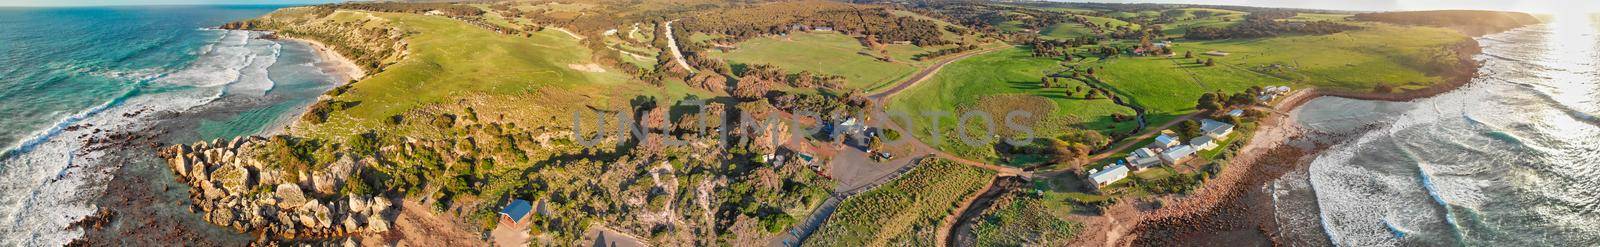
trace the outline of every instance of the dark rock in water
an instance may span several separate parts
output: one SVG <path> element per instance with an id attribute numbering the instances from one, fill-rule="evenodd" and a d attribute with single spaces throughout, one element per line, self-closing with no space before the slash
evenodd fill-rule
<path id="1" fill-rule="evenodd" d="M 102 229 L 115 219 L 117 212 L 106 208 L 101 208 L 94 214 L 72 223 L 62 230 L 68 230 L 76 228 L 86 230 L 98 230 Z"/>

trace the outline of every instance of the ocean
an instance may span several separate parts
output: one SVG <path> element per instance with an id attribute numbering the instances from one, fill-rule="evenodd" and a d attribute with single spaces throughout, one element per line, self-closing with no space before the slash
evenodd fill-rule
<path id="1" fill-rule="evenodd" d="M 283 6 L 153 6 L 143 7 L 33 8 L 0 8 L 0 62 L 0 245 L 62 245 L 84 233 L 66 225 L 98 210 L 93 203 L 104 194 L 109 182 L 124 166 L 161 167 L 154 155 L 155 145 L 248 135 L 276 133 L 324 91 L 350 79 L 328 68 L 334 63 L 318 57 L 312 47 L 301 42 L 261 39 L 263 33 L 210 29 L 229 21 L 246 19 L 265 14 Z"/>
<path id="2" fill-rule="evenodd" d="M 1289 174 L 1268 186 L 1278 205 L 1278 217 L 1289 236 L 1326 238 L 1327 243 L 1345 246 L 1600 246 L 1600 177 L 1600 96 L 1600 39 L 1590 18 L 1559 16 L 1555 22 L 1477 38 L 1485 52 L 1476 58 L 1482 63 L 1479 76 L 1463 88 L 1434 97 L 1407 102 L 1379 102 L 1327 97 L 1312 100 L 1296 110 L 1294 119 L 1311 132 L 1354 134 L 1347 142 L 1336 144 L 1317 156 L 1306 171 Z"/>

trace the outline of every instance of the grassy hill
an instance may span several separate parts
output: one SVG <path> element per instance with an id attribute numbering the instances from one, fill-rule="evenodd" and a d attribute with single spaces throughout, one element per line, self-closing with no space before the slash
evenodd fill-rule
<path id="1" fill-rule="evenodd" d="M 339 11 L 342 13 L 358 13 L 388 20 L 392 25 L 409 33 L 406 58 L 355 84 L 345 93 L 332 99 L 343 102 L 355 102 L 354 107 L 332 112 L 326 124 L 298 123 L 293 129 L 294 133 L 317 137 L 341 137 L 373 129 L 388 129 L 402 135 L 411 129 L 384 123 L 396 116 L 419 118 L 432 109 L 464 107 L 456 104 L 465 99 L 474 99 L 474 105 L 495 105 L 507 112 L 483 112 L 479 114 L 505 114 L 509 116 L 550 116 L 569 113 L 563 111 L 587 104 L 605 106 L 625 102 L 631 95 L 616 92 L 639 92 L 661 94 L 656 90 L 617 90 L 638 86 L 631 83 L 625 75 L 612 71 L 580 71 L 573 66 L 590 64 L 589 50 L 579 45 L 574 38 L 555 30 L 538 31 L 531 37 L 506 36 L 445 17 L 393 13 Z M 332 21 L 337 15 L 312 21 Z"/>
<path id="2" fill-rule="evenodd" d="M 1010 109 L 1027 111 L 1033 114 L 1033 119 L 1016 119 L 1034 129 L 1038 138 L 1053 138 L 1083 129 L 1108 133 L 1130 131 L 1136 124 L 1132 122 L 1118 122 L 1113 120 L 1113 114 L 1135 115 L 1131 109 L 1117 105 L 1106 98 L 1084 99 L 1088 87 L 1078 82 L 1064 81 L 1064 87 L 1042 88 L 1039 77 L 1064 69 L 1056 59 L 1031 56 L 1029 50 L 1020 47 L 1006 49 L 972 57 L 948 65 L 936 76 L 905 90 L 891 99 L 888 106 L 890 111 L 900 111 L 917 114 L 916 121 L 905 126 L 922 140 L 932 141 L 931 130 L 938 128 L 943 142 L 931 144 L 964 157 L 978 159 L 995 159 L 997 154 L 987 145 L 976 147 L 959 142 L 955 129 L 961 113 L 974 110 L 981 110 L 993 116 L 997 132 L 1007 130 L 1003 119 Z M 972 131 L 967 133 L 984 133 L 979 122 L 968 123 Z M 944 111 L 952 114 L 941 117 L 925 115 L 930 111 Z M 937 117 L 938 126 L 932 126 Z"/>

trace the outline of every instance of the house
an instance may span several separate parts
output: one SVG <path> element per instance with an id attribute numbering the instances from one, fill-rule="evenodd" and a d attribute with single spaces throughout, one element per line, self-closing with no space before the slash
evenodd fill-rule
<path id="1" fill-rule="evenodd" d="M 1117 164 L 1112 164 L 1100 170 L 1091 170 L 1090 180 L 1095 183 L 1097 187 L 1102 187 L 1127 177 L 1129 173 L 1128 167 L 1119 163 Z"/>
<path id="2" fill-rule="evenodd" d="M 1129 162 L 1138 170 L 1148 169 L 1163 164 L 1163 160 L 1159 157 L 1155 156 L 1149 156 L 1151 157 L 1135 158 L 1130 158 Z"/>
<path id="3" fill-rule="evenodd" d="M 1146 148 L 1141 148 L 1130 153 L 1130 157 L 1137 158 L 1142 158 L 1153 157 L 1157 155 L 1158 153 L 1148 147 L 1144 147 Z"/>
<path id="4" fill-rule="evenodd" d="M 1218 145 L 1215 141 L 1215 139 L 1210 136 L 1200 136 L 1190 140 L 1189 145 L 1199 150 L 1203 151 L 1215 149 Z"/>
<path id="5" fill-rule="evenodd" d="M 1235 126 L 1231 124 L 1209 119 L 1202 119 L 1201 124 L 1201 130 L 1204 135 L 1217 139 L 1227 139 L 1227 136 L 1233 132 Z"/>
<path id="6" fill-rule="evenodd" d="M 1163 133 L 1155 138 L 1154 139 L 1155 141 L 1148 146 L 1149 148 L 1162 149 L 1170 148 L 1181 144 L 1178 137 L 1176 137 L 1168 133 Z"/>
<path id="7" fill-rule="evenodd" d="M 1277 95 L 1275 94 L 1264 94 L 1259 96 L 1258 95 L 1257 101 L 1260 102 L 1265 103 L 1270 102 L 1275 99 Z"/>
<path id="8" fill-rule="evenodd" d="M 1228 116 L 1237 117 L 1242 117 L 1244 113 L 1244 110 L 1242 109 L 1233 109 L 1227 113 Z"/>
<path id="9" fill-rule="evenodd" d="M 834 29 L 830 27 L 822 26 L 818 27 L 815 27 L 811 30 L 816 31 L 822 31 L 829 32 L 834 31 Z"/>
<path id="10" fill-rule="evenodd" d="M 518 199 L 514 199 L 500 211 L 501 221 L 502 224 L 510 223 L 513 224 L 520 224 L 532 210 L 532 207 L 529 201 Z"/>
<path id="11" fill-rule="evenodd" d="M 1179 145 L 1163 152 L 1160 157 L 1164 161 L 1171 165 L 1175 165 L 1180 164 L 1188 159 L 1196 153 L 1194 147 L 1187 145 Z"/>
<path id="12" fill-rule="evenodd" d="M 848 118 L 839 124 L 838 125 L 838 133 L 854 136 L 862 134 L 862 132 L 866 131 L 866 126 L 859 121 L 855 118 Z"/>

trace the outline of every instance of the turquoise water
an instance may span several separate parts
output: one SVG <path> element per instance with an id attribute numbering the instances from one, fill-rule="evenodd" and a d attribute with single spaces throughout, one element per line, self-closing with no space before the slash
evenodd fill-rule
<path id="1" fill-rule="evenodd" d="M 220 36 L 219 32 L 199 29 L 232 20 L 253 17 L 270 11 L 276 7 L 240 6 L 236 7 L 135 7 L 113 8 L 0 8 L 0 54 L 7 54 L 0 57 L 0 113 L 7 115 L 0 119 L 0 147 L 10 150 L 47 127 L 88 109 L 106 104 L 119 97 L 128 97 L 140 90 L 164 90 L 157 86 L 150 86 L 147 82 L 164 74 L 181 69 L 195 59 L 199 50 Z"/>
<path id="2" fill-rule="evenodd" d="M 1278 197 L 1279 209 L 1280 222 L 1306 222 L 1297 227 L 1320 228 L 1329 243 L 1341 246 L 1595 246 L 1600 243 L 1600 189 L 1600 122 L 1593 116 L 1600 116 L 1600 34 L 1587 16 L 1557 17 L 1556 22 L 1478 38 L 1484 50 L 1478 77 L 1465 87 L 1439 96 L 1408 102 L 1379 102 L 1320 97 L 1299 108 L 1296 120 L 1314 132 L 1354 134 L 1351 140 L 1335 145 L 1314 159 L 1305 173 L 1289 175 L 1273 189 L 1286 197 Z M 1292 197 L 1296 190 L 1310 193 L 1309 197 Z M 1303 239 L 1315 237 L 1311 234 L 1296 234 Z M 1283 229 L 1292 233 L 1304 229 Z"/>
<path id="3" fill-rule="evenodd" d="M 263 33 L 208 29 L 232 20 L 249 19 L 269 12 L 282 6 L 163 6 L 155 7 L 43 8 L 0 8 L 0 104 L 0 245 L 61 245 L 81 234 L 64 226 L 93 212 L 109 181 L 123 166 L 160 167 L 149 144 L 178 143 L 272 132 L 331 87 L 348 80 L 325 69 L 332 63 L 316 56 L 311 47 L 303 43 L 261 39 Z M 151 137 L 122 145 L 108 145 L 103 141 L 118 133 L 132 133 Z"/>

